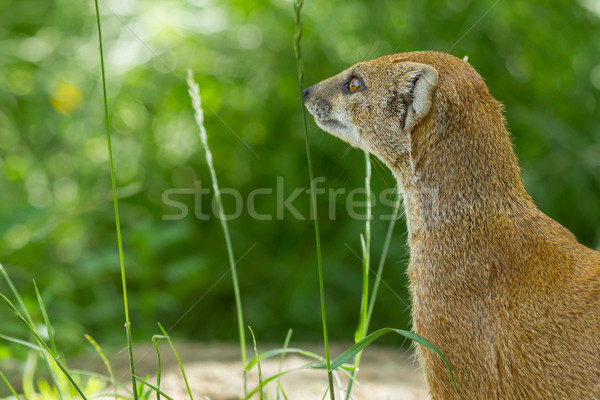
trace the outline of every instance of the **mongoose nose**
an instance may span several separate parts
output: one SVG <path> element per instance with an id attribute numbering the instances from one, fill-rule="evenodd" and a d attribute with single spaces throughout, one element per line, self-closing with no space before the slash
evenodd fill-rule
<path id="1" fill-rule="evenodd" d="M 305 102 L 308 98 L 311 92 L 312 87 L 308 87 L 310 88 L 305 89 L 303 93 L 303 96 Z"/>

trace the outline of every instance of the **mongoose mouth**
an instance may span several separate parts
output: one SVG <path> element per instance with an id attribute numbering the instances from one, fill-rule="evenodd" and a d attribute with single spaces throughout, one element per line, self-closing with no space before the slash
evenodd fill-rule
<path id="1" fill-rule="evenodd" d="M 320 128 L 334 134 L 339 133 L 340 133 L 347 130 L 348 129 L 346 125 L 345 125 L 339 121 L 334 119 L 328 119 L 324 120 L 316 118 L 315 117 L 315 121 Z"/>

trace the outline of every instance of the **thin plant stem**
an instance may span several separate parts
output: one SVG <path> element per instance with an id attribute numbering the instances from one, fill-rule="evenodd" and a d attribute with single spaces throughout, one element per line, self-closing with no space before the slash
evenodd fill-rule
<path id="1" fill-rule="evenodd" d="M 372 290 L 372 295 L 369 304 L 365 326 L 367 332 L 369 326 L 380 283 L 391 240 L 395 224 L 399 217 L 399 213 L 402 197 L 400 193 L 397 193 L 395 201 L 393 211 L 388 227 L 381 256 L 379 262 Z"/>
<path id="2" fill-rule="evenodd" d="M 40 310 L 42 314 L 48 335 L 49 340 L 51 345 L 53 355 L 58 355 L 53 335 L 53 329 L 50 322 L 46 309 L 37 286 L 34 279 L 33 283 Z M 64 399 L 62 392 L 61 386 L 60 386 L 53 369 L 47 356 L 46 352 L 42 350 L 41 354 L 48 368 L 48 370 L 55 385 L 60 400 Z"/>
<path id="3" fill-rule="evenodd" d="M 20 295 L 2 264 L 0 264 L 0 272 L 9 286 L 14 296 L 17 300 L 27 321 L 32 325 L 34 325 L 33 319 L 31 317 L 25 304 Z"/>
<path id="4" fill-rule="evenodd" d="M 256 340 L 255 336 L 251 327 L 249 326 L 248 328 L 250 331 L 252 337 L 253 345 L 254 350 L 257 361 L 258 378 L 259 384 L 259 400 L 263 400 L 264 398 L 264 387 L 263 382 L 262 371 L 259 354 L 257 349 Z M 279 382 L 279 378 L 277 381 Z"/>
<path id="5" fill-rule="evenodd" d="M 5 384 L 8 388 L 9 390 L 17 400 L 21 400 L 17 393 L 8 380 L 2 372 L 0 370 L 0 378 Z"/>
<path id="6" fill-rule="evenodd" d="M 289 329 L 283 344 L 283 350 L 287 349 L 289 345 L 293 331 L 292 329 Z M 279 377 L 277 380 L 277 386 L 276 399 L 279 400 L 280 396 L 280 388 L 284 398 L 287 398 L 284 393 L 281 384 Z M 279 364 L 279 371 L 277 372 L 281 373 L 282 371 L 283 363 L 285 355 L 285 354 L 286 353 L 282 352 L 280 357 Z"/>
<path id="7" fill-rule="evenodd" d="M 402 198 L 400 194 L 397 194 L 395 199 L 393 211 L 385 238 L 381 256 L 379 262 L 372 290 L 372 294 L 369 303 L 364 326 L 365 335 L 368 331 L 374 307 L 375 301 L 376 300 L 383 270 L 391 241 L 391 239 L 395 224 L 398 219 L 400 206 Z M 346 399 L 349 399 L 353 384 L 359 369 L 360 357 L 361 351 L 355 360 L 355 369 L 353 372 L 353 378 L 349 380 L 347 391 Z"/>
<path id="8" fill-rule="evenodd" d="M 362 263 L 362 280 L 363 284 L 359 322 L 355 335 L 355 342 L 357 343 L 367 335 L 368 326 L 369 281 L 370 259 L 371 235 L 372 203 L 371 198 L 371 165 L 370 154 L 364 151 L 365 169 L 365 193 L 367 197 L 367 211 L 364 235 L 361 235 Z M 346 393 L 346 400 L 350 399 L 353 384 L 357 376 L 362 355 L 362 351 L 356 354 L 354 360 L 355 368 L 352 373 L 352 378 L 349 380 Z"/>
<path id="9" fill-rule="evenodd" d="M 177 351 L 176 350 L 170 338 L 165 330 L 159 322 L 158 325 L 164 336 L 168 342 L 176 358 L 182 374 L 188 393 L 190 397 L 190 400 L 193 400 L 192 392 L 191 391 L 183 365 Z"/>
<path id="10" fill-rule="evenodd" d="M 95 378 L 104 382 L 109 383 L 111 382 L 110 377 L 102 374 L 83 370 L 76 369 L 72 369 L 71 372 L 77 375 L 82 376 L 88 377 Z M 132 393 L 129 387 L 119 382 L 115 382 L 116 387 L 121 389 L 128 394 L 117 394 L 115 398 L 122 398 L 131 399 L 126 395 Z M 104 396 L 101 398 L 105 398 L 110 395 L 94 395 L 93 399 L 99 396 Z"/>
<path id="11" fill-rule="evenodd" d="M 37 352 L 29 351 L 23 368 L 22 387 L 23 394 L 26 399 L 32 398 L 35 396 L 34 379 L 38 355 Z"/>
<path id="12" fill-rule="evenodd" d="M 300 105 L 302 110 L 302 114 L 309 176 L 311 189 L 310 194 L 311 214 L 314 220 L 314 225 L 317 255 L 317 261 L 319 285 L 322 323 L 326 363 L 328 374 L 329 391 L 331 400 L 335 400 L 333 380 L 333 374 L 330 367 L 331 365 L 326 316 L 322 260 L 318 216 L 316 198 L 316 184 L 313 177 L 312 159 L 310 148 L 310 137 L 309 139 L 304 102 L 304 75 L 301 54 L 301 47 L 300 45 L 302 32 L 301 10 L 304 0 L 294 0 L 293 6 L 295 22 L 294 49 L 296 58 L 298 82 Z"/>
<path id="13" fill-rule="evenodd" d="M 49 319 L 45 306 L 42 300 L 41 295 L 36 284 L 34 279 L 33 283 L 36 295 L 44 321 L 47 331 L 49 340 L 51 345 L 52 353 L 54 354 L 58 354 L 57 352 L 55 343 L 53 335 L 53 330 L 51 325 Z"/>
<path id="14" fill-rule="evenodd" d="M 198 86 L 194 79 L 192 71 L 188 69 L 188 79 L 187 77 L 188 90 L 195 113 L 195 119 L 199 128 L 200 138 L 205 151 L 205 156 L 210 172 L 213 189 L 215 193 L 214 197 L 218 207 L 218 215 L 225 239 L 232 278 L 235 299 L 242 365 L 243 365 L 244 394 L 247 395 L 247 374 L 245 369 L 246 363 L 246 344 L 244 322 L 242 305 L 235 259 L 233 251 L 233 248 L 221 198 L 219 186 L 213 162 L 213 157 L 207 139 L 207 133 L 204 124 L 204 115 Z"/>
<path id="15" fill-rule="evenodd" d="M 278 394 L 280 390 L 284 399 L 284 400 L 288 400 L 288 398 L 286 394 L 285 393 L 283 386 L 282 386 L 280 381 L 278 379 L 277 383 L 278 389 Z"/>
<path id="16" fill-rule="evenodd" d="M 158 393 L 159 393 L 168 400 L 174 400 L 173 398 L 169 396 L 165 393 L 155 386 L 151 384 L 143 378 L 136 376 L 133 377 L 138 380 L 143 384 L 147 386 L 151 389 Z"/>
<path id="17" fill-rule="evenodd" d="M 153 335 L 152 340 L 154 346 L 156 351 L 158 363 L 157 374 L 157 381 L 156 386 L 158 390 L 156 391 L 157 399 L 158 400 L 160 400 L 160 389 L 161 379 L 162 369 L 161 358 L 159 348 L 157 343 L 157 339 L 163 339 L 167 338 L 163 335 Z"/>
<path id="18" fill-rule="evenodd" d="M 363 283 L 359 325 L 355 335 L 355 342 L 359 341 L 366 336 L 367 332 L 366 322 L 367 316 L 367 306 L 369 298 L 369 281 L 370 259 L 371 235 L 372 204 L 371 197 L 371 165 L 370 154 L 365 151 L 364 153 L 365 165 L 365 193 L 367 197 L 366 207 L 367 213 L 365 223 L 365 228 L 364 235 L 361 235 L 362 263 L 362 281 Z"/>
<path id="19" fill-rule="evenodd" d="M 108 105 L 103 48 L 102 36 L 98 0 L 94 0 L 96 14 L 98 33 L 102 83 L 104 105 L 105 121 L 107 141 L 111 180 L 117 237 L 119 256 L 123 295 L 125 319 L 125 325 L 129 357 L 130 371 L 134 400 L 138 399 L 136 387 L 135 370 L 132 339 L 129 314 L 125 269 L 120 224 L 118 204 L 114 171 Z"/>
<path id="20" fill-rule="evenodd" d="M 113 370 L 111 365 L 108 359 L 102 349 L 95 340 L 88 334 L 83 335 L 94 348 L 104 363 L 106 367 L 110 377 L 110 381 L 114 391 L 114 398 L 117 399 L 117 387 L 115 378 Z"/>
<path id="21" fill-rule="evenodd" d="M 64 400 L 64 397 L 62 393 L 61 385 L 60 385 L 55 373 L 54 368 L 53 368 L 49 358 L 47 352 L 42 350 L 40 353 L 47 367 L 47 369 L 55 386 L 58 395 L 60 400 Z"/>

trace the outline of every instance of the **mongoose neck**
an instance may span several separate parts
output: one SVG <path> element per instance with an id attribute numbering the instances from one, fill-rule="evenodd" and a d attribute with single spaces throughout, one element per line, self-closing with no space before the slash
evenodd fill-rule
<path id="1" fill-rule="evenodd" d="M 448 129 L 449 124 L 429 123 L 415 131 L 411 154 L 391 169 L 393 169 L 404 195 L 409 234 L 427 233 L 450 228 L 450 232 L 456 232 L 491 222 L 497 215 L 509 220 L 525 210 L 535 209 L 532 199 L 526 191 L 520 177 L 517 159 L 512 148 L 508 131 L 504 127 L 504 121 L 498 111 L 499 122 L 495 124 L 482 123 L 460 124 L 463 128 Z M 425 134 L 427 138 L 437 138 L 427 141 L 418 139 Z"/>

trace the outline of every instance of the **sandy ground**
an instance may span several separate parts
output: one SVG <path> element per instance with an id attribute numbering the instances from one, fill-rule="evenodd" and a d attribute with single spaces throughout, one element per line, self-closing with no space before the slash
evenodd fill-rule
<path id="1" fill-rule="evenodd" d="M 396 348 L 372 346 L 368 348 L 361 361 L 358 382 L 354 387 L 352 393 L 352 399 L 379 400 L 426 400 L 427 391 L 423 376 L 410 352 Z M 194 399 L 235 400 L 243 398 L 243 377 L 238 349 L 235 345 L 218 343 L 207 344 L 197 343 L 175 343 L 177 351 L 182 359 Z M 327 373 L 323 370 L 302 370 L 291 372 L 281 378 L 281 384 L 288 399 L 322 399 L 327 388 Z M 189 398 L 179 367 L 168 345 L 161 345 L 161 357 L 163 368 L 161 390 L 176 400 Z M 140 345 L 135 347 L 136 371 L 137 376 L 151 375 L 150 381 L 154 383 L 157 363 L 155 349 L 150 346 Z M 111 358 L 117 376 L 124 384 L 129 384 L 127 373 L 128 368 L 127 351 L 122 352 Z M 279 369 L 279 356 L 261 362 L 263 380 L 277 373 Z M 312 361 L 308 358 L 295 355 L 286 355 L 283 365 L 283 370 L 298 368 Z M 102 364 L 88 359 L 70 362 L 71 368 L 82 368 L 102 371 Z M 264 399 L 276 399 L 277 384 L 275 380 L 263 387 Z M 256 366 L 248 373 L 247 386 L 249 391 L 258 386 L 258 376 Z M 320 354 L 324 351 L 320 347 L 311 344 L 294 346 Z M 348 346 L 334 345 L 331 350 L 332 357 L 339 355 Z M 349 378 L 339 372 L 336 376 L 344 389 Z M 277 346 L 258 346 L 261 353 Z M 336 399 L 344 398 L 340 392 L 340 386 L 336 385 Z M 251 399 L 259 399 L 258 393 Z"/>

